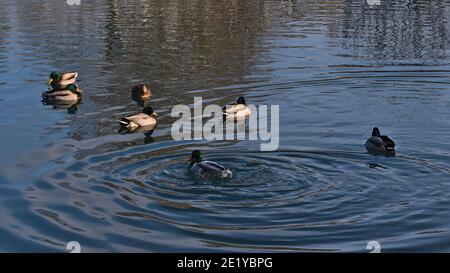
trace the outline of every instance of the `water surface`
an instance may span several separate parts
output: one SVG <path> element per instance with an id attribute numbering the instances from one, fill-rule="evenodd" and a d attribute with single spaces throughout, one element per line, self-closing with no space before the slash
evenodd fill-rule
<path id="1" fill-rule="evenodd" d="M 449 147 L 450 1 L 382 1 L 380 6 L 368 6 L 364 0 L 304 1 L 118 1 L 113 0 L 83 1 L 81 6 L 68 6 L 60 0 L 36 1 L 1 0 L 0 21 L 0 128 L 0 250 L 11 252 L 65 252 L 66 242 L 79 241 L 83 251 L 95 252 L 252 251 L 345 251 L 366 252 L 367 241 L 378 240 L 384 251 L 433 252 L 450 251 L 450 160 Z M 280 104 L 280 148 L 273 152 L 259 152 L 259 141 L 173 141 L 170 134 L 172 107 L 178 103 L 192 106 L 194 96 L 202 96 L 205 103 L 227 104 L 244 94 L 249 104 Z M 128 95 L 132 85 L 147 82 L 154 92 L 150 103 L 160 116 L 158 128 L 151 134 L 118 134 L 117 118 L 141 109 Z M 40 102 L 49 72 L 54 70 L 75 70 L 79 72 L 79 84 L 85 92 L 81 104 L 71 109 L 56 109 Z M 185 163 L 191 151 L 198 148 L 205 152 L 205 157 L 228 165 L 236 175 L 231 181 L 203 181 L 188 175 Z M 373 126 L 378 126 L 397 141 L 399 150 L 397 158 L 368 155 L 363 145 Z"/>

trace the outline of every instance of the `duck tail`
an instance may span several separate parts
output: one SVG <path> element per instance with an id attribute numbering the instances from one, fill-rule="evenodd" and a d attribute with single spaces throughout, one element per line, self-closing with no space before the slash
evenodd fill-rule
<path id="1" fill-rule="evenodd" d="M 223 122 L 226 122 L 227 118 L 227 113 L 224 112 L 222 116 Z"/>
<path id="2" fill-rule="evenodd" d="M 134 122 L 129 120 L 125 118 L 120 119 L 122 120 L 118 120 L 119 124 L 123 127 L 125 127 L 130 130 L 133 130 L 139 127 L 139 125 Z"/>
<path id="3" fill-rule="evenodd" d="M 126 126 L 130 124 L 130 121 L 128 120 L 129 119 L 123 118 L 119 120 L 118 121 L 121 126 Z"/>
<path id="4" fill-rule="evenodd" d="M 229 113 L 227 111 L 227 106 L 224 106 L 222 109 L 223 115 L 222 113 L 223 122 L 226 122 L 229 115 Z"/>
<path id="5" fill-rule="evenodd" d="M 395 151 L 395 144 L 393 143 L 386 143 L 385 145 L 385 149 L 388 151 Z"/>
<path id="6" fill-rule="evenodd" d="M 123 119 L 119 120 L 118 121 L 120 125 L 120 126 L 125 127 L 130 130 L 134 130 L 138 128 L 139 126 L 140 125 L 126 118 L 121 118 Z"/>

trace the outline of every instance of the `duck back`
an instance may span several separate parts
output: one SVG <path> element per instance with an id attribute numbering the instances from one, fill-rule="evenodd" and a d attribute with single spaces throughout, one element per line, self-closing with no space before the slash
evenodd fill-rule
<path id="1" fill-rule="evenodd" d="M 231 178 L 232 176 L 232 172 L 223 166 L 215 162 L 209 161 L 203 161 L 193 165 L 189 168 L 191 172 L 192 172 L 198 176 L 205 178 L 207 177 L 210 178 Z"/>

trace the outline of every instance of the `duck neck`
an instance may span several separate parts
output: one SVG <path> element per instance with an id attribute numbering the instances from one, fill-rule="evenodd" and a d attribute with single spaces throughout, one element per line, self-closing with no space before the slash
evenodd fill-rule
<path id="1" fill-rule="evenodd" d="M 189 164 L 189 168 L 191 168 L 198 162 L 194 161 L 190 161 Z"/>

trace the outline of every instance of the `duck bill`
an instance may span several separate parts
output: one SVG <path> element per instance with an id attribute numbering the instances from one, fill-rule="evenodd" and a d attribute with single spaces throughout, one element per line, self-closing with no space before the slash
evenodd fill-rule
<path id="1" fill-rule="evenodd" d="M 186 162 L 189 163 L 190 163 L 194 161 L 194 160 L 195 159 L 191 158 Z"/>
<path id="2" fill-rule="evenodd" d="M 141 97 L 144 98 L 149 98 L 151 96 L 150 92 L 146 91 L 145 91 Z"/>
<path id="3" fill-rule="evenodd" d="M 53 79 L 49 79 L 47 83 L 50 84 L 54 83 L 53 82 Z"/>
<path id="4" fill-rule="evenodd" d="M 154 113 L 153 114 L 152 112 L 151 117 L 156 118 L 158 117 L 158 114 Z"/>

